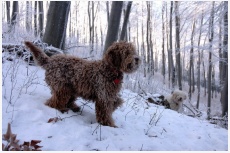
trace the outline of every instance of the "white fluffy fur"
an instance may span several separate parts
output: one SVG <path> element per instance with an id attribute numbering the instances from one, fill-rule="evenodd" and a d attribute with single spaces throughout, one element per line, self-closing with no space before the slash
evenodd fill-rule
<path id="1" fill-rule="evenodd" d="M 169 102 L 170 106 L 171 109 L 177 111 L 177 112 L 181 112 L 182 110 L 182 105 L 184 100 L 186 100 L 187 96 L 188 95 L 184 92 L 180 90 L 174 90 L 171 95 L 166 96 L 166 100 Z"/>

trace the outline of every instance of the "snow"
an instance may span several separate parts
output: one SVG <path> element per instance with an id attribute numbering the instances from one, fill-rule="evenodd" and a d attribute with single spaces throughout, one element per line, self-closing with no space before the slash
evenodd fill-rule
<path id="1" fill-rule="evenodd" d="M 78 113 L 70 111 L 64 114 L 43 104 L 51 95 L 50 91 L 44 80 L 44 70 L 35 66 L 29 66 L 24 61 L 17 59 L 11 62 L 3 58 L 2 71 L 2 134 L 6 133 L 7 127 L 7 123 L 11 123 L 12 132 L 17 135 L 20 145 L 25 141 L 36 140 L 41 140 L 42 151 L 94 151 L 98 150 L 103 151 L 193 151 L 228 151 L 228 130 L 208 122 L 208 121 L 190 117 L 165 108 L 161 106 L 149 103 L 147 105 L 147 100 L 138 94 L 123 88 L 120 93 L 125 103 L 113 113 L 113 117 L 118 128 L 114 128 L 106 126 L 100 126 L 96 121 L 94 103 L 80 99 L 76 101 L 81 106 L 82 111 Z M 52 122 L 48 123 L 48 119 L 58 118 L 57 122 Z M 1 141 L 6 144 L 5 140 Z"/>

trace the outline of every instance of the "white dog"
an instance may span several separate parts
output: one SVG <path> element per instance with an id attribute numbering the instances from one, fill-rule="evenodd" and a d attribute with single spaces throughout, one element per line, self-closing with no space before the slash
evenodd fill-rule
<path id="1" fill-rule="evenodd" d="M 184 100 L 186 100 L 187 96 L 188 95 L 184 92 L 180 90 L 174 90 L 171 95 L 166 96 L 166 98 L 165 98 L 169 104 L 170 105 L 170 109 L 174 110 L 178 112 L 181 112 L 182 110 L 182 105 Z"/>

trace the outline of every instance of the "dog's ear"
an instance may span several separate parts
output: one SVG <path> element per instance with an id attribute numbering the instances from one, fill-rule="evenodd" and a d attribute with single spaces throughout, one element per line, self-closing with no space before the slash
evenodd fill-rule
<path id="1" fill-rule="evenodd" d="M 119 51 L 118 46 L 117 46 L 113 44 L 113 45 L 109 47 L 106 53 L 105 57 L 108 63 L 113 65 L 115 67 L 120 68 L 121 64 L 121 56 Z"/>

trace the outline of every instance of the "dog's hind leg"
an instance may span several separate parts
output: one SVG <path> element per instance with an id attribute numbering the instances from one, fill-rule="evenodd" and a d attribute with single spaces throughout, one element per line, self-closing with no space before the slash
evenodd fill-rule
<path id="1" fill-rule="evenodd" d="M 56 109 L 62 112 L 63 113 L 69 110 L 69 108 L 67 108 L 67 105 L 69 101 L 71 98 L 71 96 L 69 90 L 65 88 L 61 88 L 63 89 L 59 89 L 58 91 L 52 91 L 52 96 L 48 101 L 47 99 L 46 105 L 48 105 L 48 106 Z"/>
<path id="2" fill-rule="evenodd" d="M 76 96 L 72 95 L 69 100 L 67 104 L 67 108 L 71 109 L 73 112 L 79 112 L 81 108 L 76 104 L 75 105 L 75 100 L 78 98 Z"/>

